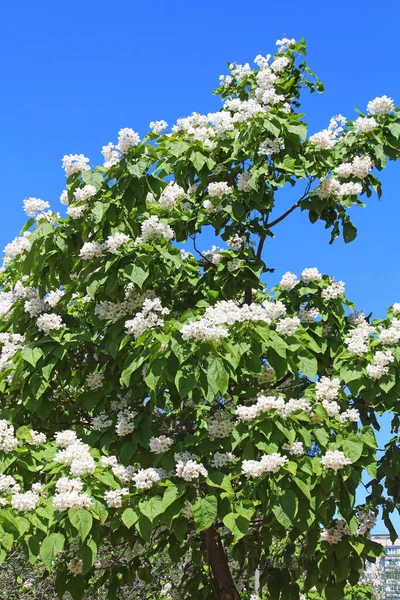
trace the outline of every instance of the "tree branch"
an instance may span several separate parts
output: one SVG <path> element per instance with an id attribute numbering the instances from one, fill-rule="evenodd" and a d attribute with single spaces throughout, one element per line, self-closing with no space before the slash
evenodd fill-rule
<path id="1" fill-rule="evenodd" d="M 296 209 L 300 206 L 300 200 L 299 199 L 294 205 L 278 218 L 270 223 L 267 228 L 271 228 L 283 220 L 289 215 Z"/>

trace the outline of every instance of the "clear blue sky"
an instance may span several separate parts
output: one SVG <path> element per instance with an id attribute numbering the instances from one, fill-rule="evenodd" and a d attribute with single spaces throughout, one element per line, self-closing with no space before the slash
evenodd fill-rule
<path id="1" fill-rule="evenodd" d="M 209 93 L 217 86 L 219 74 L 226 72 L 226 61 L 249 62 L 259 53 L 274 52 L 276 38 L 284 36 L 307 39 L 309 64 L 326 85 L 325 95 L 306 95 L 305 106 L 311 133 L 325 127 L 333 114 L 341 113 L 352 119 L 354 106 L 363 110 L 370 99 L 387 93 L 400 105 L 400 79 L 398 30 L 400 2 L 388 0 L 380 5 L 370 0 L 337 0 L 333 3 L 313 0 L 274 2 L 263 0 L 222 2 L 206 0 L 199 2 L 156 0 L 149 2 L 130 0 L 71 0 L 67 3 L 21 0 L 3 3 L 0 42 L 1 70 L 0 125 L 3 141 L 0 149 L 2 222 L 0 226 L 0 244 L 1 248 L 18 233 L 24 221 L 22 202 L 27 195 L 51 201 L 52 208 L 62 210 L 58 199 L 66 181 L 59 161 L 65 153 L 84 153 L 94 165 L 101 162 L 100 146 L 115 140 L 120 127 L 131 127 L 144 135 L 151 120 L 166 119 L 170 124 L 194 111 L 205 112 L 219 108 L 219 100 Z M 305 215 L 297 214 L 276 228 L 277 238 L 267 245 L 265 257 L 277 274 L 269 279 L 272 286 L 286 269 L 297 273 L 307 266 L 314 266 L 346 282 L 347 292 L 360 310 L 382 315 L 390 303 L 400 301 L 399 250 L 400 191 L 397 183 L 400 177 L 400 163 L 391 165 L 382 175 L 384 193 L 380 203 L 376 198 L 369 200 L 367 209 L 358 209 L 353 216 L 360 233 L 355 242 L 346 246 L 340 241 L 328 246 L 328 235 L 320 225 L 310 226 Z M 382 445 L 388 434 L 386 426 L 379 438 Z M 283 211 L 289 199 L 282 198 Z"/>

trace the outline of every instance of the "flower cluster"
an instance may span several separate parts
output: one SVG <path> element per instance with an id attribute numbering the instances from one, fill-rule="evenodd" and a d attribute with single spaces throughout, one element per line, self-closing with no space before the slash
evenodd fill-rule
<path id="1" fill-rule="evenodd" d="M 186 452 L 176 453 L 174 457 L 176 461 L 176 476 L 184 479 L 184 480 L 189 482 L 199 478 L 201 475 L 207 478 L 208 472 L 206 468 L 205 468 L 203 464 L 196 462 L 196 457 Z"/>
<path id="2" fill-rule="evenodd" d="M 283 139 L 278 137 L 274 139 L 268 138 L 261 143 L 258 150 L 258 154 L 263 155 L 272 156 L 270 155 L 276 154 L 283 150 L 285 146 Z"/>
<path id="3" fill-rule="evenodd" d="M 104 495 L 104 499 L 108 507 L 118 508 L 122 506 L 122 500 L 123 496 L 127 495 L 129 492 L 128 488 L 123 488 L 116 490 L 110 490 L 106 491 Z"/>
<path id="4" fill-rule="evenodd" d="M 342 164 L 335 168 L 335 171 L 338 176 L 342 178 L 347 178 L 352 176 L 358 179 L 363 179 L 368 176 L 369 171 L 373 168 L 373 162 L 369 156 L 356 156 L 352 162 L 346 162 Z"/>
<path id="5" fill-rule="evenodd" d="M 89 163 L 89 159 L 82 154 L 71 154 L 69 155 L 65 155 L 62 159 L 62 167 L 64 168 L 66 176 L 68 177 L 76 173 L 81 173 L 90 170 L 90 166 L 86 163 Z"/>
<path id="6" fill-rule="evenodd" d="M 317 186 L 313 192 L 314 195 L 316 195 L 322 199 L 325 199 L 334 196 L 341 198 L 345 196 L 354 195 L 359 195 L 362 191 L 362 185 L 358 182 L 353 182 L 341 183 L 336 179 L 332 177 L 324 180 Z"/>
<path id="7" fill-rule="evenodd" d="M 93 390 L 97 390 L 102 388 L 104 380 L 104 374 L 99 372 L 95 372 L 93 373 L 88 375 L 86 381 L 86 382 L 88 389 Z"/>
<path id="8" fill-rule="evenodd" d="M 71 475 L 83 475 L 93 473 L 95 468 L 95 462 L 90 454 L 88 445 L 83 443 L 73 435 L 68 438 L 67 435 L 63 436 L 62 434 L 73 434 L 76 432 L 66 431 L 68 432 L 58 432 L 55 437 L 57 445 L 61 445 L 64 449 L 58 451 L 55 457 L 55 461 L 69 466 Z"/>
<path id="9" fill-rule="evenodd" d="M 31 249 L 31 245 L 29 239 L 30 232 L 25 232 L 23 235 L 15 238 L 9 243 L 5 246 L 4 251 L 5 256 L 6 254 L 6 259 L 14 259 L 23 254 Z"/>
<path id="10" fill-rule="evenodd" d="M 221 181 L 217 182 L 209 183 L 208 188 L 208 194 L 212 197 L 221 197 L 227 195 L 231 193 L 232 189 L 227 183 L 228 182 Z"/>
<path id="11" fill-rule="evenodd" d="M 280 469 L 288 460 L 287 456 L 283 455 L 283 456 L 279 453 L 274 453 L 269 455 L 264 455 L 259 461 L 253 460 L 244 460 L 242 464 L 242 473 L 246 476 L 254 478 L 260 477 L 262 475 L 267 472 L 277 473 Z"/>
<path id="12" fill-rule="evenodd" d="M 78 478 L 74 478 L 70 479 L 66 477 L 62 477 L 57 480 L 55 487 L 57 492 L 53 498 L 53 505 L 57 510 L 62 511 L 72 508 L 87 508 L 91 506 L 93 502 L 87 493 L 83 492 L 83 482 Z"/>
<path id="13" fill-rule="evenodd" d="M 148 468 L 146 469 L 141 469 L 136 473 L 132 476 L 132 480 L 136 488 L 141 489 L 148 489 L 166 477 L 166 472 L 162 469 Z"/>
<path id="14" fill-rule="evenodd" d="M 234 424 L 231 420 L 230 415 L 222 413 L 223 414 L 217 414 L 214 418 L 209 420 L 207 430 L 209 435 L 211 439 L 218 438 L 222 439 L 228 437 L 231 433 L 234 428 Z"/>
<path id="15" fill-rule="evenodd" d="M 289 291 L 293 289 L 299 282 L 296 275 L 290 272 L 286 272 L 282 277 L 280 284 L 281 288 L 287 291 Z"/>
<path id="16" fill-rule="evenodd" d="M 24 210 L 28 217 L 35 217 L 39 213 L 44 211 L 49 208 L 50 208 L 50 204 L 46 201 L 39 199 L 29 197 L 31 198 L 26 198 L 23 202 Z"/>
<path id="17" fill-rule="evenodd" d="M 367 106 L 367 110 L 369 114 L 385 114 L 389 113 L 393 111 L 395 107 L 393 100 L 385 95 L 381 97 L 376 97 L 375 99 L 370 101 Z"/>
<path id="18" fill-rule="evenodd" d="M 169 210 L 174 207 L 179 200 L 187 199 L 187 195 L 183 188 L 174 182 L 169 182 L 163 191 L 158 201 L 160 207 L 164 209 Z"/>
<path id="19" fill-rule="evenodd" d="M 331 282 L 330 285 L 321 292 L 321 297 L 326 300 L 331 300 L 339 298 L 344 296 L 345 290 L 345 285 L 343 281 L 336 282 Z"/>
<path id="20" fill-rule="evenodd" d="M 255 404 L 248 406 L 238 406 L 235 411 L 235 413 L 240 421 L 249 421 L 255 419 L 263 413 L 274 409 L 281 417 L 286 418 L 296 411 L 301 410 L 310 413 L 311 411 L 311 406 L 309 402 L 302 398 L 298 399 L 290 399 L 287 403 L 282 397 L 268 396 L 261 394 L 257 396 L 257 401 Z"/>
<path id="21" fill-rule="evenodd" d="M 117 144 L 110 143 L 102 147 L 102 153 L 105 160 L 104 165 L 105 168 L 110 168 L 119 162 L 123 155 L 127 153 L 129 149 L 140 143 L 140 136 L 130 128 L 124 128 L 119 131 Z"/>
<path id="22" fill-rule="evenodd" d="M 174 443 L 172 439 L 164 435 L 157 437 L 152 437 L 149 442 L 150 451 L 156 454 L 161 454 L 167 452 Z"/>
<path id="23" fill-rule="evenodd" d="M 367 365 L 366 369 L 367 375 L 370 379 L 377 380 L 381 378 L 389 372 L 389 364 L 395 360 L 393 355 L 391 351 L 387 350 L 388 351 L 379 351 L 375 353 L 373 360 L 373 364 Z"/>
<path id="24" fill-rule="evenodd" d="M 132 334 L 137 338 L 140 334 L 149 329 L 162 326 L 164 322 L 162 315 L 168 315 L 170 311 L 161 305 L 161 301 L 158 297 L 154 299 L 146 299 L 143 304 L 141 311 L 137 313 L 134 319 L 126 321 L 125 326 L 127 333 Z"/>
<path id="25" fill-rule="evenodd" d="M 346 122 L 346 118 L 341 115 L 337 115 L 332 118 L 328 127 L 328 129 L 323 130 L 313 135 L 309 138 L 310 143 L 318 150 L 322 150 L 331 149 L 335 146 L 337 142 L 339 137 L 343 130 L 343 126 Z"/>
<path id="26" fill-rule="evenodd" d="M 369 339 L 371 334 L 375 332 L 375 328 L 368 323 L 363 316 L 357 319 L 356 327 L 351 331 L 348 336 L 345 340 L 345 342 L 350 353 L 358 356 L 362 356 L 364 354 L 368 351 L 368 345 Z"/>
<path id="27" fill-rule="evenodd" d="M 344 452 L 337 450 L 332 451 L 327 451 L 325 455 L 321 459 L 321 464 L 324 468 L 329 469 L 337 470 L 343 468 L 348 465 L 352 464 L 352 462 L 349 458 L 345 456 Z"/>
<path id="28" fill-rule="evenodd" d="M 141 236 L 136 239 L 136 244 L 145 243 L 151 242 L 164 239 L 164 240 L 169 241 L 174 238 L 174 232 L 168 224 L 160 222 L 159 217 L 153 214 L 149 219 L 143 221 L 141 225 Z"/>
<path id="29" fill-rule="evenodd" d="M 218 452 L 214 453 L 213 458 L 210 465 L 216 468 L 222 468 L 229 464 L 233 463 L 236 461 L 236 457 L 230 452 L 224 453 L 223 453 Z"/>
<path id="30" fill-rule="evenodd" d="M 351 535 L 351 531 L 345 522 L 341 520 L 337 520 L 334 526 L 330 528 L 326 529 L 321 532 L 321 540 L 326 542 L 330 544 L 336 544 L 340 543 L 345 535 Z"/>
<path id="31" fill-rule="evenodd" d="M 24 512 L 34 510 L 39 500 L 39 495 L 31 491 L 25 492 L 18 492 L 12 495 L 11 502 L 12 508 L 18 511 Z"/>
<path id="32" fill-rule="evenodd" d="M 0 421 L 0 450 L 6 454 L 11 453 L 18 445 L 18 440 L 14 436 L 14 429 L 13 425 L 9 425 L 6 420 L 2 419 Z"/>
<path id="33" fill-rule="evenodd" d="M 379 334 L 380 342 L 384 345 L 394 345 L 400 341 L 400 319 L 394 318 L 393 319 L 390 327 L 386 329 L 382 329 Z"/>
<path id="34" fill-rule="evenodd" d="M 37 327 L 46 334 L 50 333 L 52 331 L 56 331 L 60 329 L 65 326 L 60 315 L 48 313 L 43 313 L 38 317 L 37 322 Z"/>

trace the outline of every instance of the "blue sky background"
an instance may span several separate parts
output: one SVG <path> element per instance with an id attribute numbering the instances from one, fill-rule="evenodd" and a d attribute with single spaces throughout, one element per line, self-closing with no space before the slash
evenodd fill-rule
<path id="1" fill-rule="evenodd" d="M 220 108 L 219 99 L 211 95 L 228 61 L 251 62 L 257 54 L 274 53 L 276 39 L 285 36 L 307 39 L 309 64 L 326 85 L 324 95 L 305 95 L 304 106 L 311 134 L 327 126 L 331 116 L 338 113 L 353 119 L 355 106 L 364 110 L 369 99 L 386 94 L 400 104 L 398 23 L 400 18 L 400 2 L 388 0 L 380 5 L 370 0 L 324 2 L 287 0 L 281 3 L 257 0 L 251 2 L 207 0 L 199 2 L 156 0 L 144 3 L 133 0 L 69 0 L 68 4 L 45 0 L 3 3 L 0 42 L 1 70 L 0 125 L 3 141 L 0 147 L 2 221 L 0 225 L 0 246 L 4 247 L 19 231 L 25 221 L 21 203 L 27 195 L 50 201 L 53 209 L 62 210 L 59 199 L 65 180 L 61 165 L 62 155 L 72 153 L 84 153 L 94 165 L 102 163 L 101 146 L 115 140 L 120 127 L 131 127 L 144 136 L 151 120 L 165 119 L 170 124 L 194 111 L 205 113 Z M 354 219 L 359 231 L 357 240 L 347 246 L 340 240 L 329 246 L 329 235 L 321 225 L 310 225 L 305 215 L 296 214 L 275 228 L 276 238 L 267 244 L 264 256 L 277 273 L 268 280 L 272 286 L 287 269 L 297 273 L 307 266 L 313 266 L 346 282 L 347 293 L 359 310 L 381 316 L 390 304 L 400 300 L 400 280 L 399 276 L 400 164 L 390 164 L 382 175 L 384 193 L 380 202 L 375 198 L 368 200 L 368 208 L 354 211 Z M 381 448 L 389 434 L 386 425 L 378 436 Z M 279 215 L 288 206 L 289 198 L 283 194 Z"/>

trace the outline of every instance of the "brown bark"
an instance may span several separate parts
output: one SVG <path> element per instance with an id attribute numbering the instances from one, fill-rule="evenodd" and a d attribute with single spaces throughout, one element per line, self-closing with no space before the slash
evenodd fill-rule
<path id="1" fill-rule="evenodd" d="M 233 579 L 228 563 L 227 557 L 223 547 L 220 535 L 217 529 L 212 526 L 201 533 L 202 540 L 207 553 L 207 558 L 212 572 L 215 589 L 217 594 L 218 600 L 241 600 Z"/>

